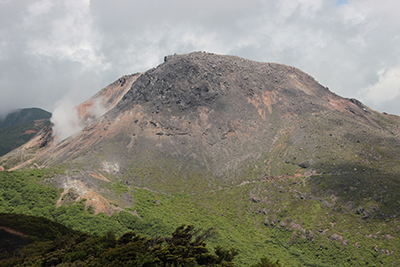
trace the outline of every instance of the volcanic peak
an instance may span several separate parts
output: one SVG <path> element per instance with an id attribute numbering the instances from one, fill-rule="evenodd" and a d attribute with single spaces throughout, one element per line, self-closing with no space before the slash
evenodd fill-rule
<path id="1" fill-rule="evenodd" d="M 296 113 L 331 108 L 328 101 L 333 98 L 337 97 L 326 88 L 317 83 L 312 77 L 295 68 L 280 64 L 272 63 L 261 63 L 233 56 L 224 56 L 201 52 L 195 52 L 190 54 L 167 56 L 161 65 L 142 74 L 132 86 L 118 105 L 119 111 L 129 109 L 135 104 L 151 106 L 152 112 L 168 111 L 175 114 L 187 110 L 192 110 L 202 106 L 216 107 L 216 105 L 223 106 L 223 102 L 228 102 L 234 98 L 243 98 L 257 106 L 267 105 L 270 113 L 275 107 L 279 113 Z M 301 104 L 298 99 L 302 99 Z"/>
<path id="2" fill-rule="evenodd" d="M 262 63 L 231 56 L 216 55 L 202 52 L 195 52 L 191 54 L 167 56 L 164 63 L 144 73 L 123 77 L 107 87 L 78 107 L 80 117 L 89 123 L 80 133 L 49 149 L 53 144 L 46 138 L 37 139 L 9 157 L 20 158 L 13 155 L 23 154 L 39 142 L 46 145 L 37 146 L 42 150 L 31 160 L 39 160 L 45 166 L 72 161 L 84 164 L 89 161 L 100 166 L 105 158 L 118 162 L 123 172 L 140 165 L 144 158 L 161 158 L 158 162 L 154 160 L 144 172 L 152 173 L 151 167 L 158 166 L 161 160 L 174 160 L 180 173 L 184 176 L 186 171 L 179 166 L 183 163 L 191 169 L 195 164 L 200 169 L 219 177 L 224 173 L 232 174 L 248 162 L 260 159 L 261 155 L 273 154 L 280 149 L 292 157 L 298 157 L 294 151 L 308 146 L 312 151 L 308 154 L 304 154 L 304 161 L 316 162 L 316 150 L 311 148 L 321 146 L 317 138 L 326 143 L 325 131 L 344 131 L 339 135 L 345 135 L 345 130 L 329 128 L 337 124 L 346 129 L 354 129 L 354 122 L 366 129 L 373 127 L 380 129 L 378 122 L 382 115 L 374 112 L 357 101 L 345 99 L 334 94 L 314 80 L 311 76 L 293 67 L 274 63 Z M 92 119 L 90 110 L 101 100 L 106 110 L 105 115 Z M 313 145 L 308 143 L 313 134 Z M 303 127 L 309 124 L 309 133 Z"/>

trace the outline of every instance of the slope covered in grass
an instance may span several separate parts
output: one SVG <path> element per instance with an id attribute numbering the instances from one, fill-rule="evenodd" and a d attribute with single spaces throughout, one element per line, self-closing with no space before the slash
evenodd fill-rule
<path id="1" fill-rule="evenodd" d="M 64 224 L 73 229 L 101 235 L 111 230 L 119 237 L 130 229 L 147 236 L 166 235 L 181 224 L 192 225 L 205 229 L 212 227 L 216 229 L 217 234 L 208 240 L 210 247 L 220 245 L 226 248 L 235 247 L 239 252 L 235 260 L 235 266 L 249 266 L 265 256 L 273 260 L 279 259 L 284 266 L 386 266 L 399 263 L 399 236 L 400 224 L 395 213 L 398 208 L 396 203 L 398 188 L 396 182 L 388 183 L 378 174 L 374 175 L 375 179 L 381 180 L 381 186 L 375 189 L 370 182 L 360 179 L 357 189 L 343 177 L 331 175 L 324 175 L 274 178 L 253 181 L 237 186 L 195 194 L 164 194 L 116 182 L 104 183 L 105 189 L 109 187 L 113 191 L 118 191 L 118 196 L 113 198 L 114 204 L 126 210 L 115 213 L 110 217 L 102 213 L 94 215 L 93 209 L 85 205 L 85 200 L 78 202 L 70 202 L 63 206 L 57 208 L 55 204 L 62 192 L 48 185 L 55 173 L 51 171 L 35 171 L 1 173 L 1 201 L 0 212 L 22 213 L 41 216 Z M 134 201 L 127 205 L 126 198 L 130 195 Z M 373 196 L 377 193 L 381 193 L 378 198 Z"/>

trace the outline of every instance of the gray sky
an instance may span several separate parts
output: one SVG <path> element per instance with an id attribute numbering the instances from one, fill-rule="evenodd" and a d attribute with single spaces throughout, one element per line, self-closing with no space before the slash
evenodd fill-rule
<path id="1" fill-rule="evenodd" d="M 27 107 L 40 107 L 51 111 L 63 101 L 77 105 L 123 75 L 145 71 L 161 63 L 165 55 L 198 51 L 235 55 L 257 61 L 282 63 L 299 68 L 309 74 L 338 95 L 357 98 L 374 109 L 400 115 L 400 0 L 278 0 L 248 0 L 244 1 L 220 0 L 189 1 L 185 0 L 66 0 L 62 1 L 46 0 L 0 0 L 0 89 L 1 97 L 0 114 L 13 109 Z"/>

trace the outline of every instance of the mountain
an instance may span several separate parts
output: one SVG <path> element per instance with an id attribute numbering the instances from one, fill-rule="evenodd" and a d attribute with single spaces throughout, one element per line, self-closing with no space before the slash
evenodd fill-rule
<path id="1" fill-rule="evenodd" d="M 4 117 L 0 119 L 0 156 L 1 156 L 20 146 L 28 141 L 40 130 L 46 125 L 50 123 L 51 113 L 41 109 L 37 108 L 25 108 L 10 113 Z"/>
<path id="2" fill-rule="evenodd" d="M 39 108 L 26 108 L 22 109 L 19 109 L 8 114 L 2 118 L 0 118 L 0 128 L 3 128 L 12 126 L 22 124 L 29 121 L 39 120 L 46 119 L 50 119 L 51 115 L 51 113 Z"/>
<path id="3" fill-rule="evenodd" d="M 195 221 L 209 227 L 210 223 L 218 224 L 222 236 L 239 243 L 245 255 L 237 260 L 245 267 L 245 257 L 268 250 L 275 256 L 280 249 L 287 266 L 306 265 L 313 266 L 362 265 L 380 262 L 386 264 L 399 263 L 398 250 L 400 203 L 400 117 L 377 112 L 355 99 L 345 99 L 333 93 L 301 70 L 281 64 L 256 62 L 237 57 L 197 52 L 191 54 L 167 56 L 162 64 L 146 72 L 123 77 L 107 87 L 77 108 L 84 130 L 64 140 L 56 140 L 50 126 L 44 129 L 31 141 L 0 159 L 0 164 L 9 169 L 30 168 L 60 168 L 68 171 L 50 179 L 54 185 L 64 190 L 63 196 L 72 191 L 98 212 L 112 213 L 122 209 L 129 210 L 143 217 L 160 218 L 170 223 Z M 100 102 L 102 115 L 95 111 Z"/>
<path id="4" fill-rule="evenodd" d="M 107 104 L 106 113 L 88 125 L 82 132 L 60 143 L 42 147 L 33 161 L 43 166 L 71 163 L 84 166 L 95 165 L 101 171 L 106 171 L 108 165 L 116 166 L 118 177 L 130 172 L 141 185 L 154 185 L 152 179 L 171 179 L 168 174 L 147 179 L 147 174 L 162 168 L 184 180 L 188 173 L 210 189 L 214 189 L 221 185 L 242 183 L 248 171 L 256 173 L 260 179 L 268 176 L 293 175 L 297 172 L 354 172 L 354 168 L 380 170 L 390 166 L 400 166 L 396 152 L 399 148 L 399 121 L 370 109 L 357 100 L 341 98 L 316 82 L 313 78 L 297 69 L 279 64 L 255 62 L 231 56 L 221 56 L 204 53 L 194 53 L 186 55 L 167 57 L 165 62 L 159 66 L 125 82 L 117 81 L 107 89 L 109 97 L 104 90 L 94 97 L 103 99 Z M 92 99 L 78 106 L 82 120 L 88 120 Z M 14 154 L 24 153 L 27 147 L 35 147 L 42 136 L 38 137 Z M 324 164 L 334 159 L 334 164 Z M 386 154 L 385 160 L 381 160 L 382 154 Z M 182 184 L 186 192 L 192 192 Z"/>

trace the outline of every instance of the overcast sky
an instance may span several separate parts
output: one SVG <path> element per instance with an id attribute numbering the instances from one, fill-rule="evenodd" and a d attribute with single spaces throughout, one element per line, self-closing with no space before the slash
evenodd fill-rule
<path id="1" fill-rule="evenodd" d="M 0 113 L 22 107 L 40 107 L 52 112 L 59 102 L 67 100 L 76 106 L 123 75 L 145 71 L 162 63 L 164 55 L 188 53 L 194 51 L 205 51 L 214 53 L 235 55 L 257 61 L 282 63 L 300 68 L 335 93 L 344 97 L 356 98 L 376 110 L 400 115 L 400 0 L 278 0 L 204 0 L 200 1 L 174 0 L 66 0 L 62 1 L 46 0 L 0 0 Z"/>

